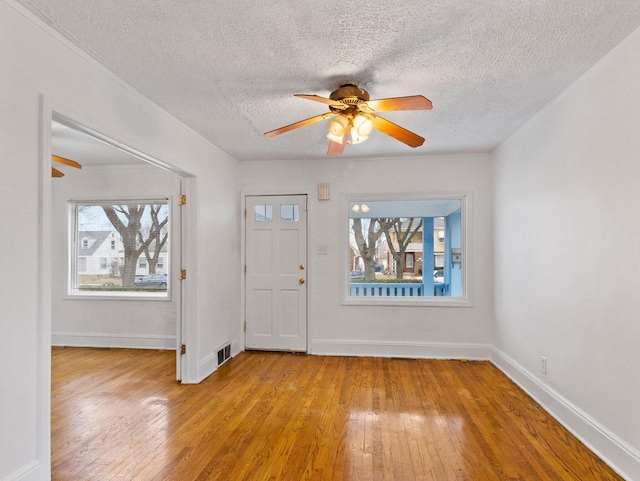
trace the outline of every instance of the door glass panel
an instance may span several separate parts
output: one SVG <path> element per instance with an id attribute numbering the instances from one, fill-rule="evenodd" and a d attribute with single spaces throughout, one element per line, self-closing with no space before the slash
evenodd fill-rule
<path id="1" fill-rule="evenodd" d="M 272 222 L 272 205 L 254 205 L 254 221 L 259 222 Z"/>
<path id="2" fill-rule="evenodd" d="M 281 221 L 299 221 L 299 206 L 296 204 L 288 205 L 281 205 Z"/>

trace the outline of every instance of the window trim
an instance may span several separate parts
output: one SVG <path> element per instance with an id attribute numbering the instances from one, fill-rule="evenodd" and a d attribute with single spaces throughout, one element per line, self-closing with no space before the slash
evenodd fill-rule
<path id="1" fill-rule="evenodd" d="M 67 237 L 66 242 L 67 264 L 67 286 L 63 299 L 78 300 L 111 300 L 118 301 L 123 300 L 165 302 L 171 302 L 173 281 L 172 282 L 171 246 L 174 242 L 173 221 L 175 214 L 174 196 L 154 196 L 152 197 L 128 197 L 67 199 Z M 78 236 L 77 213 L 77 205 L 84 205 L 96 206 L 103 205 L 124 204 L 129 203 L 167 203 L 169 219 L 169 246 L 165 257 L 165 263 L 168 267 L 168 283 L 166 292 L 114 291 L 82 291 L 76 289 L 74 276 L 77 276 L 77 266 L 78 250 L 81 240 Z"/>
<path id="2" fill-rule="evenodd" d="M 340 269 L 342 273 L 341 280 L 341 304 L 347 306 L 445 307 L 473 307 L 472 267 L 473 263 L 472 218 L 472 192 L 447 192 L 424 194 L 415 193 L 401 194 L 395 193 L 359 194 L 341 193 L 340 206 L 340 223 L 341 254 Z M 462 282 L 462 296 L 456 297 L 427 296 L 423 297 L 356 297 L 350 295 L 349 256 L 349 209 L 350 203 L 362 203 L 380 201 L 410 201 L 413 200 L 460 200 L 461 218 Z"/>

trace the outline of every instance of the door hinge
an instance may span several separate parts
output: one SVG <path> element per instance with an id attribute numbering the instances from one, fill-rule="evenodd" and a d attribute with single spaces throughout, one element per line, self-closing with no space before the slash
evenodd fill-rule
<path id="1" fill-rule="evenodd" d="M 178 199 L 178 205 L 181 205 L 179 206 L 185 205 L 187 201 L 186 196 L 187 195 L 180 195 Z"/>
<path id="2" fill-rule="evenodd" d="M 244 327 L 243 328 L 245 333 L 246 333 L 247 327 L 247 323 L 245 319 L 244 323 Z"/>
<path id="3" fill-rule="evenodd" d="M 186 354 L 186 345 L 184 344 L 183 343 L 180 347 L 180 354 L 182 355 Z"/>
<path id="4" fill-rule="evenodd" d="M 245 207 L 244 212 L 244 217 L 246 220 L 247 216 L 247 210 Z"/>
<path id="5" fill-rule="evenodd" d="M 180 272 L 179 279 L 181 280 L 185 280 L 187 276 L 187 271 L 184 269 L 183 268 Z"/>
<path id="6" fill-rule="evenodd" d="M 247 265 L 244 265 L 244 274 L 246 277 L 247 273 Z"/>

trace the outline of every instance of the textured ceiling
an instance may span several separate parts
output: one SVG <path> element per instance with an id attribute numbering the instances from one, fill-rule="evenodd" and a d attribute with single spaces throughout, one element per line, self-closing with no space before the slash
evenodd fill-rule
<path id="1" fill-rule="evenodd" d="M 353 82 L 367 89 L 373 99 L 421 94 L 433 101 L 433 111 L 388 112 L 384 117 L 427 138 L 424 146 L 413 149 L 377 131 L 366 142 L 346 147 L 344 157 L 383 157 L 491 150 L 640 25 L 640 2 L 636 0 L 387 0 L 317 1 L 173 0 L 19 0 L 31 11 L 170 113 L 239 160 L 324 158 L 327 149 L 326 120 L 267 140 L 262 133 L 328 111 L 325 105 L 293 97 L 294 92 L 326 96 L 342 83 Z"/>

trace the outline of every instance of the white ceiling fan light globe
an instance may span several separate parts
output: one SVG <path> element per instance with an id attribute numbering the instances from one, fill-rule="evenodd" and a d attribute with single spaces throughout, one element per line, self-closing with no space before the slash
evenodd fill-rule
<path id="1" fill-rule="evenodd" d="M 364 114 L 359 114 L 354 117 L 352 124 L 357 132 L 359 137 L 368 137 L 373 129 L 373 121 L 368 115 Z"/>
<path id="2" fill-rule="evenodd" d="M 368 139 L 369 136 L 373 129 L 373 123 L 370 117 L 365 114 L 359 113 L 353 118 L 352 123 L 352 127 L 350 130 L 350 144 L 357 144 L 363 142 Z"/>
<path id="3" fill-rule="evenodd" d="M 364 141 L 369 137 L 367 136 L 363 136 L 359 135 L 357 128 L 354 127 L 350 129 L 350 139 L 348 143 L 351 144 L 358 144 Z"/>
<path id="4" fill-rule="evenodd" d="M 344 140 L 345 133 L 346 133 L 349 122 L 349 120 L 340 114 L 339 116 L 335 118 L 329 122 L 328 127 L 329 132 L 326 137 L 335 142 L 342 144 Z"/>

